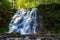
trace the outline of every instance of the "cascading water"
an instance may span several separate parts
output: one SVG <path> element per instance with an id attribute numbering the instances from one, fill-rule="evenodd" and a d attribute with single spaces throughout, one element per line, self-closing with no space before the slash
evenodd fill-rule
<path id="1" fill-rule="evenodd" d="M 14 32 L 14 31 L 24 35 L 31 34 L 35 34 L 36 33 L 37 21 L 36 22 L 37 14 L 37 8 L 32 8 L 30 9 L 24 9 L 18 10 L 12 18 L 12 19 L 9 25 L 9 32 L 7 33 L 11 33 Z"/>

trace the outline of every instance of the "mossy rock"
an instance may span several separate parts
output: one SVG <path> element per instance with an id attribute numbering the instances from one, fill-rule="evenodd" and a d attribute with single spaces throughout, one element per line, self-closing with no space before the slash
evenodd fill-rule
<path id="1" fill-rule="evenodd" d="M 38 6 L 44 4 L 44 5 L 53 3 L 60 4 L 60 0 L 3 0 L 5 5 L 5 2 L 7 4 L 11 3 L 9 4 L 11 5 L 15 5 L 13 6 L 17 9 L 26 8 L 33 8 Z M 14 3 L 11 2 L 15 1 L 14 2 Z M 10 3 L 8 3 L 8 2 L 9 2 Z"/>
<path id="2" fill-rule="evenodd" d="M 17 9 L 24 8 L 32 8 L 38 6 L 40 4 L 40 0 L 15 0 L 15 5 Z"/>

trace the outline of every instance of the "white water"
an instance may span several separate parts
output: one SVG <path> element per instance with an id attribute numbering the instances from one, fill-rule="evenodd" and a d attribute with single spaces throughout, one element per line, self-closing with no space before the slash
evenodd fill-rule
<path id="1" fill-rule="evenodd" d="M 28 9 L 18 10 L 12 18 L 10 23 L 9 24 L 9 32 L 7 33 L 17 32 L 24 35 L 31 34 L 35 34 L 36 33 L 37 21 L 36 22 L 37 14 L 37 8 L 31 8 L 33 9 Z"/>

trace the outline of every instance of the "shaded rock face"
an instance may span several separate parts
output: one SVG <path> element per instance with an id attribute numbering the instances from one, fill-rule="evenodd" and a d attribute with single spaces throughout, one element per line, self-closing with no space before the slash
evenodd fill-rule
<path id="1" fill-rule="evenodd" d="M 38 26 L 36 28 L 37 33 L 44 33 L 43 21 L 43 16 L 41 14 L 40 10 L 38 8 L 37 15 L 37 24 Z"/>

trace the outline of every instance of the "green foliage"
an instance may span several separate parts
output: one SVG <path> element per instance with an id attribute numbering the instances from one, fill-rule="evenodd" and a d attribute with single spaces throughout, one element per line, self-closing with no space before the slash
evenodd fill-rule
<path id="1" fill-rule="evenodd" d="M 9 4 L 8 0 L 1 0 L 2 5 L 6 8 L 10 7 L 10 2 Z"/>
<path id="2" fill-rule="evenodd" d="M 0 6 L 0 33 L 3 33 L 8 31 L 8 27 L 10 20 L 14 13 L 15 12 L 15 8 L 14 10 L 12 9 L 11 8 L 11 7 L 8 1 L 4 0 L 1 0 L 0 3 L 1 3 Z M 7 3 L 8 3 L 8 4 L 7 5 Z"/>
<path id="3" fill-rule="evenodd" d="M 10 23 L 11 18 L 13 15 L 15 11 L 15 8 L 14 10 L 10 9 L 5 9 L 1 7 L 0 8 L 0 33 L 4 33 L 8 31 L 9 21 Z"/>
<path id="4" fill-rule="evenodd" d="M 60 0 L 55 0 L 55 3 L 60 4 Z"/>
<path id="5" fill-rule="evenodd" d="M 60 26 L 59 28 L 60 24 L 59 21 L 60 23 L 60 4 L 51 4 L 49 5 L 45 5 L 40 8 L 41 12 L 42 16 L 43 14 L 44 22 L 44 28 L 47 32 L 50 31 L 51 33 L 55 33 L 56 34 L 60 33 Z"/>
<path id="6" fill-rule="evenodd" d="M 52 32 L 50 33 L 59 33 L 60 35 L 60 26 L 59 28 L 60 24 L 59 21 L 60 23 L 60 5 L 58 0 L 56 0 L 53 2 L 58 4 L 49 4 L 48 2 L 49 5 L 44 5 L 45 4 L 43 3 L 47 4 L 47 2 L 45 2 L 41 0 L 42 1 L 41 4 L 44 4 L 42 5 L 40 5 L 38 9 L 39 9 L 40 13 L 41 14 L 42 14 L 44 22 L 44 27 L 45 31 L 49 31 L 48 30 Z M 0 33 L 2 33 L 7 32 L 9 23 L 11 19 L 11 18 L 14 14 L 16 10 L 17 9 L 12 9 L 10 8 L 11 6 L 10 2 L 6 1 L 8 0 L 0 0 Z M 52 1 L 51 3 L 53 3 Z M 49 2 L 50 2 L 50 1 L 49 0 Z M 20 4 L 19 3 L 19 5 L 20 5 Z"/>
<path id="7" fill-rule="evenodd" d="M 17 5 L 15 5 L 17 9 L 26 8 L 32 8 L 38 6 L 40 4 L 40 0 L 15 0 L 15 4 Z"/>
<path id="8" fill-rule="evenodd" d="M 24 8 L 31 8 L 39 6 L 37 5 L 45 4 L 49 4 L 53 3 L 60 4 L 60 0 L 15 0 L 15 5 L 17 9 Z"/>
<path id="9" fill-rule="evenodd" d="M 31 8 L 39 6 L 37 5 L 45 4 L 49 4 L 53 3 L 60 4 L 60 0 L 0 0 L 4 6 L 8 7 L 9 6 L 15 7 L 16 9 L 27 8 Z"/>

